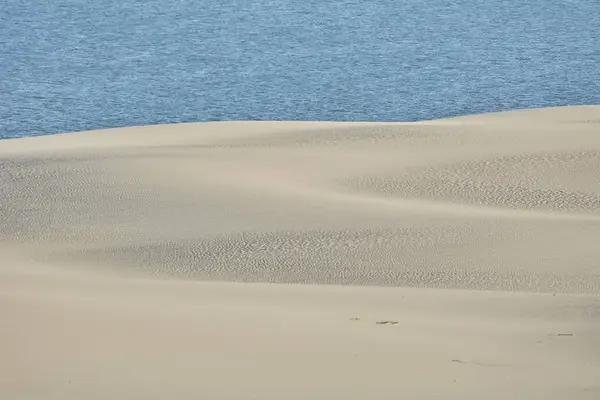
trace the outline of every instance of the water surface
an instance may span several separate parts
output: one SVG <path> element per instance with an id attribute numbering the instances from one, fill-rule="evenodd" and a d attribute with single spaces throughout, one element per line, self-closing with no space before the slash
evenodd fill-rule
<path id="1" fill-rule="evenodd" d="M 0 138 L 134 125 L 217 120 L 292 120 L 409 121 L 475 113 L 533 107 L 600 103 L 600 2 L 596 0 L 498 0 L 440 0 L 429 2 L 415 0 L 341 1 L 315 0 L 174 0 L 170 1 L 94 0 L 12 0 L 4 3 L 0 12 Z"/>

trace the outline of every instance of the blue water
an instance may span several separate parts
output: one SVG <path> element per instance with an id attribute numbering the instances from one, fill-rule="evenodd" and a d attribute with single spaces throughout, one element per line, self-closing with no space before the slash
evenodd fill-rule
<path id="1" fill-rule="evenodd" d="M 228 120 L 366 120 L 407 121 L 493 111 L 533 107 L 600 103 L 600 0 L 360 0 L 143 0 L 6 0 L 0 8 L 0 137 L 13 137 L 122 126 L 178 122 Z"/>

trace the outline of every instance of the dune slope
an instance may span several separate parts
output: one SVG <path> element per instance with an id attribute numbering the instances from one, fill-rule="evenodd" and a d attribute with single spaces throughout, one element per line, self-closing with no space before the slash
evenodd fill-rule
<path id="1" fill-rule="evenodd" d="M 13 399 L 84 398 L 212 398 L 217 399 L 374 398 L 597 398 L 600 394 L 600 198 L 600 105 L 528 110 L 410 123 L 230 122 L 137 127 L 0 141 L 0 316 L 6 323 L 0 334 L 0 396 Z"/>

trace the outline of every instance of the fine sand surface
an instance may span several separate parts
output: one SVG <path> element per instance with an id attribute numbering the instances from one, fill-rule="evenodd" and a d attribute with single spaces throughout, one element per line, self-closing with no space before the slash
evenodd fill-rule
<path id="1" fill-rule="evenodd" d="M 526 110 L 411 123 L 227 122 L 138 127 L 0 141 L 0 399 L 402 399 L 600 399 L 600 105 Z"/>

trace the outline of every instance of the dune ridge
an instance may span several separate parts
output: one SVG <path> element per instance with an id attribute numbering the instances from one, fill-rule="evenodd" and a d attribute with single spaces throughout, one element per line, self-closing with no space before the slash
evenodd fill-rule
<path id="1" fill-rule="evenodd" d="M 600 390 L 600 192 L 600 105 L 524 110 L 409 123 L 277 122 L 218 122 L 125 128 L 0 141 L 0 317 L 7 322 L 0 339 L 0 396 L 13 399 L 126 398 L 302 399 L 307 398 L 450 398 L 597 399 Z"/>

